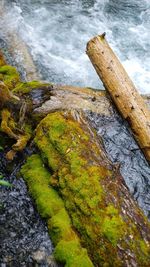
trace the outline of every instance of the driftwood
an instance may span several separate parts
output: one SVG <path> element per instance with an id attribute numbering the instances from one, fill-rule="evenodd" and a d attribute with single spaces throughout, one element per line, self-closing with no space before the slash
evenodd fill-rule
<path id="1" fill-rule="evenodd" d="M 107 42 L 105 38 L 105 34 L 95 37 L 87 43 L 87 53 L 96 71 L 103 83 L 106 89 L 110 94 L 112 98 L 118 109 L 122 115 L 129 123 L 132 129 L 135 138 L 143 152 L 147 160 L 150 162 L 150 112 L 142 98 L 136 89 L 133 83 L 130 79 L 128 75 L 116 56 Z"/>

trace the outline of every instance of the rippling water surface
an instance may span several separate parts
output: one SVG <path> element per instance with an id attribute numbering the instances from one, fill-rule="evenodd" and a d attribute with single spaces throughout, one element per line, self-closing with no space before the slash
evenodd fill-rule
<path id="1" fill-rule="evenodd" d="M 6 38 L 8 28 L 15 29 L 22 37 L 28 45 L 31 51 L 33 57 L 43 78 L 57 83 L 96 87 L 101 88 L 102 86 L 94 70 L 85 53 L 86 42 L 93 36 L 105 32 L 107 33 L 107 39 L 123 63 L 126 69 L 138 88 L 143 93 L 150 93 L 149 79 L 150 59 L 150 0 L 144 0 L 77 0 L 20 0 L 12 1 L 6 0 L 1 2 L 3 2 L 7 11 L 1 18 L 1 30 L 0 37 Z"/>

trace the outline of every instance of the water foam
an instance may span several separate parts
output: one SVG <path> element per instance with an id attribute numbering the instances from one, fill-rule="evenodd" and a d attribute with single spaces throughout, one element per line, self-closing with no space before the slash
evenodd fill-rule
<path id="1" fill-rule="evenodd" d="M 22 0 L 20 1 L 12 1 L 12 10 L 8 12 L 9 16 L 15 12 L 15 19 L 13 23 L 16 25 L 18 22 L 18 31 L 29 47 L 33 57 L 44 79 L 57 83 L 68 84 L 83 86 L 89 86 L 97 88 L 103 88 L 85 52 L 87 42 L 92 36 L 107 31 L 107 39 L 121 60 L 126 69 L 139 91 L 143 93 L 150 93 L 149 79 L 150 59 L 150 42 L 149 44 L 150 32 L 149 26 L 150 20 L 150 2 L 146 0 L 141 1 L 137 0 L 130 1 L 126 0 L 114 1 L 116 0 L 81 0 L 75 1 L 61 0 L 38 0 L 34 1 L 30 0 L 26 1 Z"/>

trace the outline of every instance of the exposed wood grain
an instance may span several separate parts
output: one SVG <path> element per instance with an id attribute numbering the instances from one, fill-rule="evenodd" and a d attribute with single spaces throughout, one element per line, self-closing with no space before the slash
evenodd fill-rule
<path id="1" fill-rule="evenodd" d="M 135 138 L 142 150 L 145 155 L 146 159 L 150 162 L 150 112 L 147 107 L 144 101 L 138 92 L 119 60 L 109 45 L 105 38 L 104 34 L 95 37 L 88 42 L 87 47 L 87 53 L 98 75 L 102 81 L 106 89 L 110 94 L 112 98 L 118 109 L 122 115 L 129 123 L 133 132 Z"/>

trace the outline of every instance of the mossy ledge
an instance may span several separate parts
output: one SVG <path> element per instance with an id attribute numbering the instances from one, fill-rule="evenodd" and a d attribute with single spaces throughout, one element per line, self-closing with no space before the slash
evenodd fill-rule
<path id="1" fill-rule="evenodd" d="M 4 82 L 4 84 L 9 88 L 7 89 L 11 90 L 20 82 L 20 78 L 19 74 L 16 69 L 16 68 L 9 65 L 4 65 L 0 67 L 0 80 Z"/>
<path id="2" fill-rule="evenodd" d="M 150 265 L 150 249 L 149 245 L 150 237 L 150 227 L 148 222 L 144 215 L 133 201 L 120 175 L 107 159 L 100 145 L 97 141 L 95 133 L 91 131 L 87 124 L 84 123 L 84 119 L 80 118 L 80 123 L 75 120 L 70 113 L 64 112 L 56 112 L 46 116 L 40 123 L 36 130 L 35 142 L 41 153 L 42 159 L 50 168 L 52 176 L 49 176 L 49 184 L 59 192 L 63 199 L 66 208 L 70 216 L 72 222 L 80 237 L 82 245 L 87 248 L 90 257 L 95 266 L 131 266 L 137 265 L 142 267 Z M 75 118 L 78 114 L 73 113 Z"/>
<path id="3" fill-rule="evenodd" d="M 51 92 L 53 88 L 53 84 L 38 81 L 26 82 L 21 82 L 19 73 L 16 68 L 6 64 L 4 57 L 0 51 L 0 125 L 0 131 L 4 132 L 11 138 L 15 139 L 16 143 L 12 146 L 12 150 L 7 154 L 7 159 L 12 160 L 14 157 L 17 151 L 22 151 L 26 146 L 32 136 L 32 128 L 31 116 L 33 109 L 41 105 L 45 101 L 50 98 Z"/>
<path id="4" fill-rule="evenodd" d="M 39 212 L 43 218 L 47 220 L 48 228 L 50 235 L 55 246 L 54 257 L 59 261 L 63 263 L 68 267 L 75 267 L 79 266 L 86 267 L 92 267 L 93 265 L 88 256 L 86 249 L 82 248 L 78 237 L 75 231 L 73 230 L 70 219 L 64 205 L 63 201 L 59 195 L 57 191 L 52 188 L 49 183 L 51 176 L 49 172 L 45 169 L 42 161 L 39 155 L 35 154 L 28 158 L 27 162 L 24 166 L 21 171 L 27 183 L 30 192 L 34 199 Z"/>
<path id="5" fill-rule="evenodd" d="M 46 88 L 45 89 L 49 88 L 52 84 L 48 83 L 46 83 L 38 81 L 31 81 L 29 82 L 21 82 L 13 89 L 13 93 L 16 94 L 21 95 L 30 93 L 33 89 L 37 89 L 37 90 L 42 88 L 42 89 Z"/>

